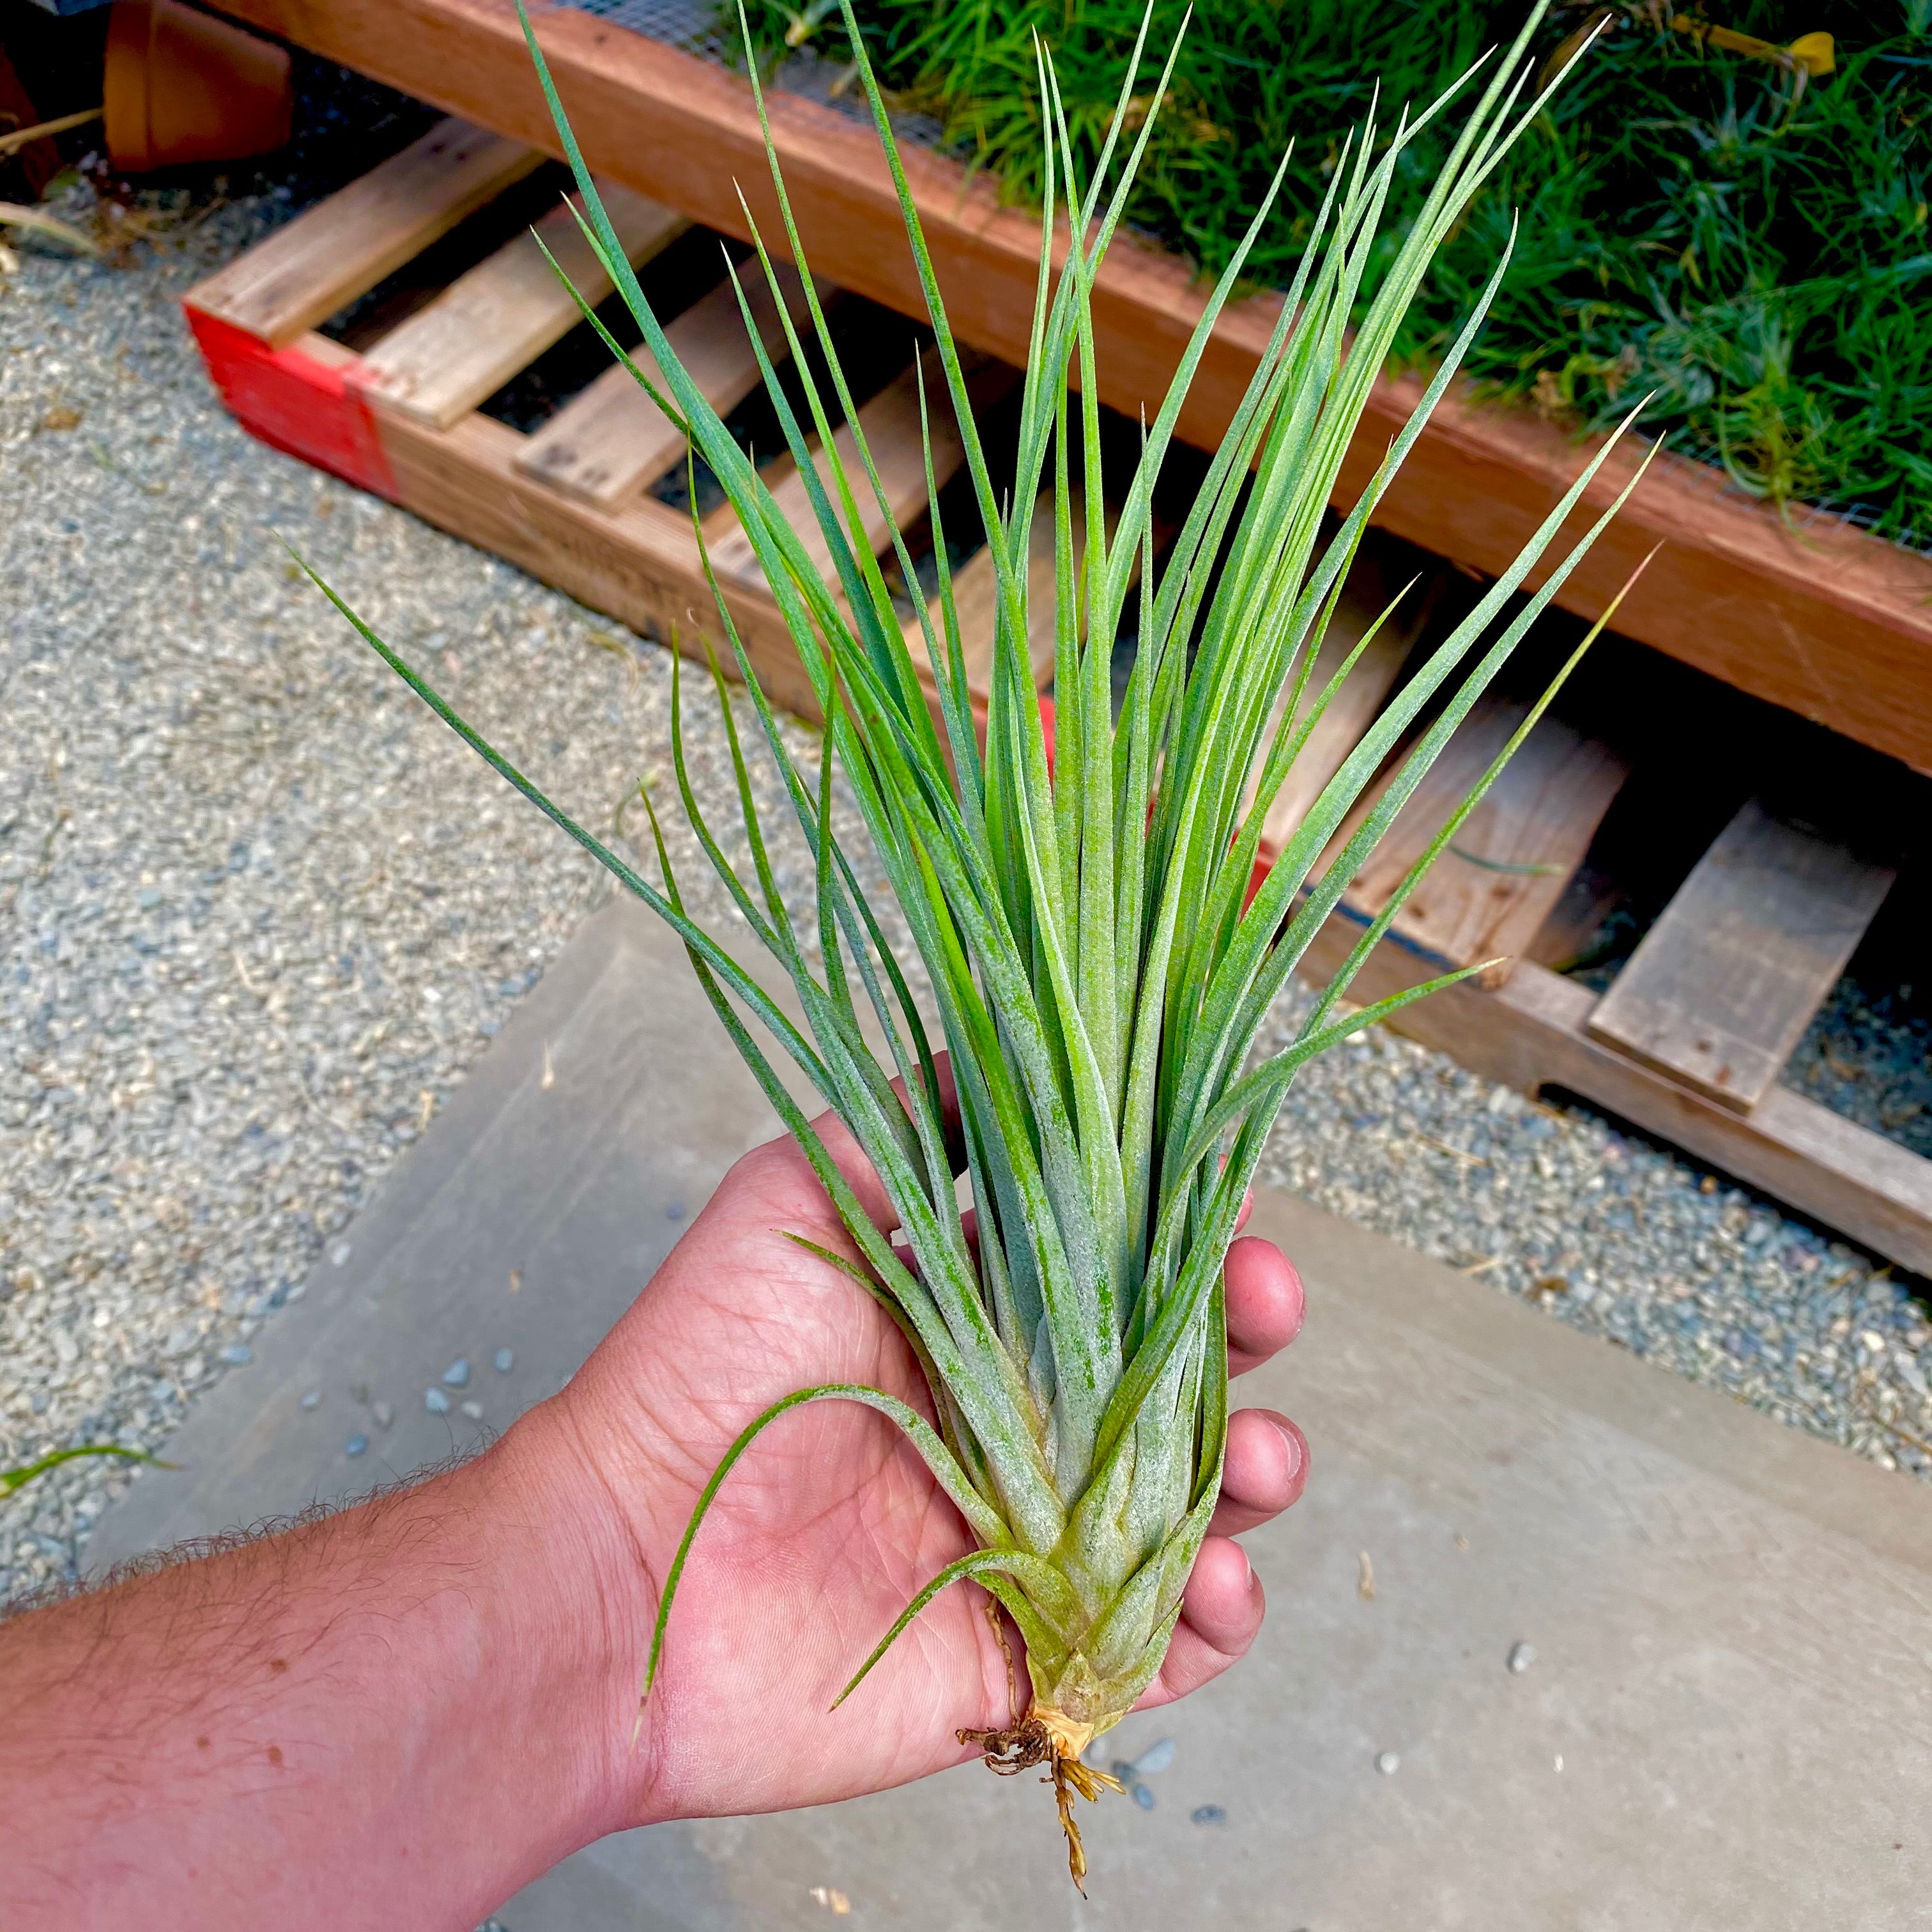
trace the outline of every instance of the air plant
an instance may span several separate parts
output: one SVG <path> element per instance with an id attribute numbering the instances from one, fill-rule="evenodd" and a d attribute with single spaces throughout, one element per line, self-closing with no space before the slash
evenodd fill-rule
<path id="1" fill-rule="evenodd" d="M 526 18 L 526 32 L 583 199 L 580 219 L 662 374 L 660 388 L 632 366 L 728 494 L 812 681 L 824 722 L 817 773 L 796 764 L 721 596 L 716 616 L 815 872 L 815 921 L 801 926 L 778 890 L 728 689 L 714 662 L 752 862 L 748 878 L 728 859 L 675 758 L 682 807 L 742 917 L 796 988 L 802 1029 L 686 908 L 662 832 L 656 885 L 550 802 L 337 599 L 369 642 L 453 729 L 677 932 L 716 1013 L 842 1214 L 863 1267 L 826 1252 L 892 1312 L 926 1376 L 930 1417 L 878 1390 L 845 1384 L 797 1390 L 747 1425 L 703 1492 L 662 1592 L 644 1694 L 669 1636 L 681 1569 L 717 1489 L 764 1430 L 802 1402 L 853 1400 L 893 1419 L 964 1516 L 979 1546 L 927 1582 L 857 1670 L 842 1701 L 938 1592 L 970 1578 L 1003 1605 L 1024 1639 L 1033 1702 L 1009 1730 L 972 1735 L 998 1768 L 1049 1767 L 1077 1880 L 1085 1869 L 1070 1798 L 1110 1784 L 1081 1754 L 1130 1709 L 1160 1667 L 1220 1485 L 1228 1411 L 1221 1268 L 1265 1138 L 1297 1070 L 1315 1054 L 1461 974 L 1354 1011 L 1340 1004 L 1364 959 L 1502 763 L 1458 810 L 1314 1003 L 1289 1047 L 1247 1065 L 1270 1008 L 1356 870 L 1611 512 L 1511 608 L 1596 470 L 1589 466 L 1465 621 L 1431 650 L 1270 861 L 1259 845 L 1267 808 L 1363 645 L 1318 688 L 1310 673 L 1364 530 L 1481 322 L 1502 261 L 1358 503 L 1324 540 L 1324 510 L 1373 382 L 1431 256 L 1540 102 L 1524 52 L 1541 8 L 1486 80 L 1406 237 L 1390 244 L 1381 224 L 1394 171 L 1458 90 L 1348 143 L 1267 350 L 1167 554 L 1156 555 L 1153 499 L 1190 379 L 1241 271 L 1246 244 L 1220 275 L 1107 521 L 1090 296 L 1155 118 L 1124 95 L 1090 178 L 1079 182 L 1051 58 L 1037 53 L 1037 80 L 1054 134 L 1012 473 L 994 476 L 880 92 L 861 54 L 859 68 L 900 202 L 999 596 L 982 744 L 970 692 L 937 490 L 929 490 L 939 591 L 909 643 L 859 508 L 885 499 L 826 321 L 804 278 L 824 380 L 787 323 L 801 413 L 761 351 L 764 378 L 832 564 L 828 577 L 672 350 L 607 218 Z M 821 1094 L 869 1158 L 898 1215 L 910 1266 L 862 1210 L 739 1007 Z M 1055 515 L 1054 741 L 1029 665 L 1029 530 L 1042 488 Z M 835 776 L 848 787 L 924 972 L 919 999 L 832 823 Z M 1430 706 L 1434 712 L 1337 854 L 1323 859 L 1348 812 Z M 1117 716 L 1110 677 L 1116 635 L 1130 622 L 1138 647 Z M 784 253 L 807 266 L 775 154 Z M 1371 260 L 1396 251 L 1354 331 L 1348 326 Z M 957 1094 L 958 1137 L 949 1136 L 938 1058 L 944 1047 Z M 957 1147 L 978 1218 L 969 1240 L 955 1195 Z M 775 250 L 746 212 L 760 268 L 772 275 Z M 916 578 L 903 532 L 890 542 L 906 582 Z M 842 463 L 832 434 L 842 422 L 857 457 Z"/>

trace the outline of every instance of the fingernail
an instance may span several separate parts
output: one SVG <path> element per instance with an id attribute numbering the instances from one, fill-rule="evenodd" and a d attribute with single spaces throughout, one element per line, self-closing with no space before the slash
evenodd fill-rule
<path id="1" fill-rule="evenodd" d="M 1298 1430 L 1277 1422 L 1275 1426 L 1286 1446 L 1287 1460 L 1287 1474 L 1292 1482 L 1300 1475 L 1306 1454 L 1305 1446 Z"/>

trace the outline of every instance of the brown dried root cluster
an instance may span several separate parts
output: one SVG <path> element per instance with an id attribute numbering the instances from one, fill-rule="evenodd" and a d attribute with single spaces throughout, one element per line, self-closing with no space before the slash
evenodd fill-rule
<path id="1" fill-rule="evenodd" d="M 960 1729 L 956 1734 L 961 1742 L 979 1746 L 984 1764 L 998 1775 L 1010 1776 L 1040 1765 L 1049 1766 L 1048 1775 L 1041 1781 L 1053 1785 L 1060 1818 L 1067 1842 L 1070 1874 L 1084 1897 L 1084 1879 L 1089 1868 L 1072 1801 L 1074 1793 L 1092 1802 L 1103 1789 L 1120 1793 L 1126 1789 L 1118 1778 L 1084 1764 L 1080 1754 L 1091 1737 L 1091 1726 L 1072 1724 L 1060 1714 L 1035 1707 L 1016 1721 L 998 1730 Z"/>

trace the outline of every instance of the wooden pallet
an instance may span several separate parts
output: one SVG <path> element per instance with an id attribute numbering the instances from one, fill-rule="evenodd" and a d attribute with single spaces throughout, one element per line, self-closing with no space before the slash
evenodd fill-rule
<path id="1" fill-rule="evenodd" d="M 1558 595 L 1564 608 L 1593 616 L 1658 542 L 1665 547 L 1618 614 L 1623 632 L 1812 721 L 1932 773 L 1932 562 L 1827 517 L 1798 512 L 1791 524 L 1734 490 L 1709 466 L 1668 457 Z M 723 232 L 743 236 L 740 189 L 767 235 L 779 232 L 749 91 L 740 77 L 580 8 L 539 0 L 530 8 L 579 140 L 593 167 Z M 225 11 L 549 154 L 558 148 L 511 0 L 218 0 Z M 1427 549 L 1494 575 L 1514 556 L 1590 452 L 1528 410 L 1488 406 L 1460 385 L 1445 398 L 1377 513 L 1385 527 Z M 924 308 L 890 181 L 870 128 L 815 102 L 779 92 L 771 98 L 772 128 L 812 262 L 837 284 L 915 316 Z M 1037 254 L 1037 226 L 944 157 L 914 149 L 906 166 L 956 331 L 990 355 L 1023 360 Z M 1203 301 L 1186 262 L 1121 240 L 1113 247 L 1095 292 L 1102 399 L 1130 418 L 1156 406 Z M 1208 448 L 1218 442 L 1275 320 L 1272 299 L 1260 297 L 1227 309 L 1204 356 L 1179 426 L 1181 436 Z M 1411 377 L 1378 383 L 1336 491 L 1351 502 L 1420 393 Z M 1575 514 L 1579 530 L 1628 479 L 1628 461 L 1613 455 Z"/>
<path id="2" fill-rule="evenodd" d="M 1581 1094 L 1917 1270 L 1932 1270 L 1932 1164 L 1774 1084 L 1778 1072 L 1886 894 L 1889 868 L 1751 804 L 1716 842 L 1603 1000 L 1537 962 L 1562 952 L 1561 902 L 1630 769 L 1628 754 L 1552 712 L 1536 730 L 1382 943 L 1360 986 L 1372 998 L 1439 969 L 1508 954 L 1513 963 L 1404 1014 L 1406 1030 L 1531 1094 L 1552 1084 Z M 227 404 L 253 432 L 515 562 L 638 629 L 693 647 L 716 621 L 688 515 L 651 494 L 684 460 L 682 440 L 622 371 L 601 374 L 527 434 L 476 406 L 581 322 L 527 234 L 515 233 L 357 349 L 316 328 L 526 177 L 542 158 L 517 143 L 452 121 L 246 254 L 184 298 L 188 320 Z M 1474 711 L 1316 944 L 1316 965 L 1330 968 L 1378 910 L 1448 809 L 1521 720 L 1520 700 L 1498 692 Z M 1376 716 L 1432 617 L 1426 594 L 1366 652 L 1271 812 L 1269 837 L 1277 844 Z M 812 692 L 728 506 L 706 519 L 706 542 L 734 620 L 774 699 L 809 716 Z M 896 520 L 916 530 L 926 497 L 908 331 L 904 356 L 860 412 Z M 727 412 L 756 387 L 758 370 L 728 285 L 690 300 L 668 332 L 714 406 Z M 1346 651 L 1414 567 L 1382 538 L 1364 547 L 1326 649 Z M 619 189 L 610 199 L 615 223 L 649 287 L 657 260 L 692 224 L 664 205 Z M 974 684 L 982 684 L 992 637 L 991 572 L 983 550 L 959 566 L 955 582 Z M 1010 368 L 988 358 L 974 368 L 976 412 L 992 407 L 1014 380 Z M 803 512 L 803 482 L 784 455 L 765 468 L 779 502 Z M 956 432 L 942 418 L 934 430 L 934 467 L 942 488 L 962 460 Z M 1052 539 L 1042 519 L 1035 542 L 1041 612 L 1051 613 Z M 755 319 L 776 356 L 784 347 L 778 302 L 762 296 Z M 545 216 L 546 240 L 567 260 L 581 244 L 572 222 Z M 1043 622 L 1034 663 L 1042 685 L 1052 676 L 1051 628 Z"/>

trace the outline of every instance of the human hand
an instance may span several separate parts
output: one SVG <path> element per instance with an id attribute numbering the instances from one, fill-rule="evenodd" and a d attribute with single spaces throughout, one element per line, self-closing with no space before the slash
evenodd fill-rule
<path id="1" fill-rule="evenodd" d="M 1004 1726 L 1011 1711 L 1007 1658 L 977 1586 L 955 1587 L 927 1607 L 848 1701 L 832 1712 L 831 1702 L 920 1586 L 973 1545 L 963 1522 L 896 1428 L 859 1405 L 826 1402 L 789 1412 L 761 1436 L 732 1470 L 704 1519 L 682 1573 L 636 1751 L 628 1711 L 613 1726 L 602 1776 L 616 1823 L 816 1804 L 907 1782 L 970 1757 L 956 1730 Z M 599 1582 L 602 1619 L 628 1618 L 634 1635 L 626 1688 L 639 1683 L 661 1587 L 701 1490 L 744 1425 L 788 1393 L 830 1382 L 869 1384 L 932 1414 L 922 1378 L 901 1332 L 870 1295 L 790 1235 L 856 1258 L 854 1244 L 802 1154 L 788 1136 L 759 1147 L 739 1162 L 640 1297 L 566 1390 L 529 1421 L 565 1430 L 590 1495 L 617 1526 L 593 1540 L 614 1556 Z M 1252 1408 L 1231 1418 L 1222 1492 L 1162 1672 L 1142 1702 L 1157 1706 L 1205 1684 L 1246 1651 L 1262 1619 L 1263 1593 L 1234 1536 L 1270 1519 L 1299 1496 L 1308 1464 L 1305 1440 L 1286 1418 Z M 1298 1276 L 1271 1243 L 1243 1237 L 1231 1248 L 1225 1270 L 1231 1373 L 1258 1366 L 1294 1336 L 1304 1306 Z M 888 1231 L 896 1219 L 856 1144 L 830 1114 L 814 1124 L 869 1214 Z"/>
<path id="2" fill-rule="evenodd" d="M 699 1493 L 743 1425 L 788 1393 L 833 1380 L 871 1384 L 931 1413 L 919 1371 L 897 1328 L 861 1286 L 787 1236 L 849 1255 L 848 1237 L 808 1163 L 788 1138 L 748 1154 L 580 1375 L 476 1460 L 334 1514 L 14 1618 L 0 1633 L 0 1772 L 19 1855 L 0 1862 L 0 1922 L 26 1932 L 104 1932 L 135 1917 L 218 1931 L 341 1924 L 460 1932 L 582 1844 L 654 1819 L 803 1806 L 888 1786 L 960 1760 L 956 1729 L 999 1727 L 1010 1715 L 1007 1660 L 976 1586 L 942 1594 L 836 1713 L 826 1707 L 918 1588 L 968 1546 L 962 1522 L 899 1434 L 872 1410 L 831 1402 L 790 1411 L 755 1442 L 719 1491 L 683 1571 L 660 1671 L 633 1750 L 637 1694 L 664 1579 Z M 1280 1417 L 1249 1410 L 1232 1420 L 1222 1498 L 1150 1704 L 1183 1694 L 1223 1670 L 1253 1640 L 1262 1595 L 1232 1534 L 1268 1519 L 1299 1493 L 1307 1460 L 1301 1436 Z M 1238 1240 L 1226 1265 L 1232 1370 L 1250 1368 L 1292 1338 L 1303 1312 L 1300 1283 L 1278 1250 Z M 882 1226 L 890 1211 L 852 1141 L 829 1117 L 817 1124 L 830 1150 Z"/>

